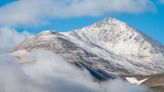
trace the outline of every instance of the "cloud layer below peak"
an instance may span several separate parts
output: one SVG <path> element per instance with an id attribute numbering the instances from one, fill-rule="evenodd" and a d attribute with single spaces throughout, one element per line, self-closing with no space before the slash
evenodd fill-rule
<path id="1" fill-rule="evenodd" d="M 154 10 L 155 8 L 151 0 L 19 0 L 10 3 L 1 7 L 0 8 L 0 25 L 3 26 L 5 25 L 10 26 L 30 26 L 42 24 L 48 23 L 47 22 L 48 19 L 57 18 L 68 18 L 73 17 L 92 16 L 96 16 L 113 13 L 140 13 Z"/>

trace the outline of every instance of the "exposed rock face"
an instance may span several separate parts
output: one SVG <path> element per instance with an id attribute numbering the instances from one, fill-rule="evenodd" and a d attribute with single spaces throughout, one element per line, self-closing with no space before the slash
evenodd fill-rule
<path id="1" fill-rule="evenodd" d="M 69 32 L 61 32 L 45 31 L 37 35 L 26 40 L 18 46 L 13 50 L 13 54 L 22 60 L 24 61 L 20 63 L 28 63 L 28 60 L 25 59 L 26 54 L 31 51 L 31 50 L 40 48 L 44 49 L 49 50 L 55 53 L 61 54 L 67 61 L 76 65 L 80 65 L 78 64 L 81 63 L 90 67 L 96 70 L 103 70 L 103 72 L 115 75 L 128 74 L 137 74 L 146 75 L 158 73 L 163 73 L 164 69 L 164 47 L 158 42 L 154 40 L 142 33 L 136 30 L 125 23 L 122 22 L 116 19 L 110 18 L 108 18 L 104 20 L 87 27 L 77 30 Z"/>

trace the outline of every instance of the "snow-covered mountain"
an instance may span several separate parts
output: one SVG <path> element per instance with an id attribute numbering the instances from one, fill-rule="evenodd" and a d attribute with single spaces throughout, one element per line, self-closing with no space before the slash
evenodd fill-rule
<path id="1" fill-rule="evenodd" d="M 29 61 L 26 57 L 28 53 L 34 49 L 40 49 L 38 48 L 49 50 L 55 53 L 61 54 L 67 61 L 81 68 L 82 67 L 86 68 L 88 70 L 94 70 L 97 72 L 95 73 L 103 72 L 102 74 L 108 73 L 111 74 L 115 75 L 130 74 L 137 74 L 146 75 L 159 73 L 163 73 L 164 69 L 164 48 L 160 43 L 156 41 L 144 34 L 138 31 L 127 24 L 119 20 L 112 18 L 107 18 L 90 26 L 80 29 L 68 32 L 64 32 L 46 31 L 42 32 L 35 36 L 27 39 L 19 45 L 13 50 L 12 54 L 20 59 L 20 63 L 23 64 L 30 63 Z M 113 78 L 113 76 L 109 76 L 107 77 Z"/>

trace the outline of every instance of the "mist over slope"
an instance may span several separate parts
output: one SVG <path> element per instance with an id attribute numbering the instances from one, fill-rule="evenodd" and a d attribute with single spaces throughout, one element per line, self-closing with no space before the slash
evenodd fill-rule
<path id="1" fill-rule="evenodd" d="M 0 54 L 0 75 L 1 73 L 0 80 L 0 91 L 3 92 L 78 92 L 121 92 L 119 91 L 126 92 L 130 92 L 135 89 L 135 92 L 146 92 L 147 90 L 145 87 L 141 86 L 133 85 L 119 79 L 115 80 L 108 81 L 101 83 L 100 83 L 93 81 L 91 75 L 85 70 L 80 70 L 76 68 L 78 67 L 73 66 L 65 61 L 63 57 L 58 54 L 52 53 L 52 52 L 40 49 L 36 49 L 29 53 L 28 57 L 31 61 L 31 64 L 24 65 L 22 66 L 17 63 L 18 62 L 16 58 L 12 57 L 9 53 L 4 54 Z M 119 87 L 119 90 L 116 88 Z"/>

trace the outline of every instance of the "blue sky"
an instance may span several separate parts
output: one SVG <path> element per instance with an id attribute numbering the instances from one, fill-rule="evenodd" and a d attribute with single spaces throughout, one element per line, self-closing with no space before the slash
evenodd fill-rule
<path id="1" fill-rule="evenodd" d="M 71 10 L 66 10 L 70 13 L 67 13 L 59 11 L 56 11 L 61 13 L 57 14 L 59 13 L 54 13 L 54 16 L 50 16 L 45 14 L 48 12 L 42 13 L 38 12 L 40 13 L 35 17 L 31 16 L 32 15 L 36 16 L 35 12 L 42 11 L 44 9 L 40 10 L 36 9 L 35 11 L 32 11 L 31 15 L 24 14 L 24 11 L 23 14 L 25 19 L 20 19 L 24 21 L 19 21 L 11 18 L 13 18 L 13 17 L 7 16 L 9 17 L 4 17 L 4 20 L 0 19 L 0 22 L 2 21 L 5 24 L 0 23 L 0 24 L 1 28 L 3 26 L 8 27 L 8 26 L 16 29 L 20 31 L 25 30 L 27 30 L 33 33 L 37 33 L 44 30 L 50 29 L 58 31 L 68 31 L 81 28 L 94 23 L 108 17 L 113 17 L 121 20 L 125 22 L 148 35 L 164 44 L 164 2 L 161 0 L 161 2 L 156 0 L 153 1 L 149 0 L 139 0 L 137 1 L 142 1 L 143 3 L 140 2 L 129 2 L 133 5 L 133 3 L 134 3 L 134 6 L 130 6 L 124 5 L 121 4 L 122 7 L 120 8 L 116 6 L 107 7 L 110 5 L 105 6 L 106 10 L 104 8 L 91 8 L 91 11 L 88 11 L 84 10 L 85 13 L 74 12 L 75 10 L 73 12 L 69 12 Z M 9 11 L 13 10 L 11 9 L 16 9 L 20 7 L 15 8 L 16 4 L 18 7 L 19 5 L 23 6 L 24 2 L 27 7 L 27 5 L 31 6 L 30 2 L 25 2 L 28 0 L 18 0 L 13 2 L 13 0 L 2 0 L 4 1 L 0 1 L 0 16 L 2 19 L 3 17 L 1 13 L 1 12 L 4 6 L 4 10 Z M 21 10 L 19 11 L 20 10 L 16 11 L 16 15 L 20 14 L 19 18 L 21 18 Z M 47 0 L 42 0 L 40 1 L 45 3 L 49 3 L 50 2 L 45 2 Z M 6 14 L 10 15 L 10 12 L 3 12 Z M 78 8 L 80 7 L 74 5 L 80 11 L 81 8 Z M 56 0 L 48 0 L 47 1 L 53 2 Z M 67 1 L 68 2 L 72 0 L 63 0 L 63 2 Z M 42 24 L 38 23 L 38 21 L 44 22 Z M 132 11 L 128 8 L 131 8 L 135 11 Z M 38 16 L 40 14 L 44 15 L 46 16 Z M 102 0 L 103 2 L 108 1 L 106 0 Z M 125 10 L 120 9 L 125 7 Z M 35 8 L 41 7 L 39 5 Z M 5 20 L 5 18 L 9 19 L 11 20 Z M 135 1 L 133 0 L 126 0 L 129 1 Z M 152 4 L 148 5 L 150 1 L 151 3 Z M 137 7 L 142 7 L 143 5 L 143 8 L 139 8 Z M 110 10 L 111 8 L 115 10 Z M 27 10 L 25 7 L 25 11 Z M 93 15 L 91 14 L 89 13 L 93 13 Z M 90 7 L 87 8 L 90 9 Z M 127 12 L 126 9 L 126 7 L 127 8 Z M 108 0 L 111 1 L 113 0 Z M 14 8 L 13 7 L 15 4 Z M 105 12 L 100 12 L 103 11 Z M 32 21 L 35 20 L 37 21 Z"/>

